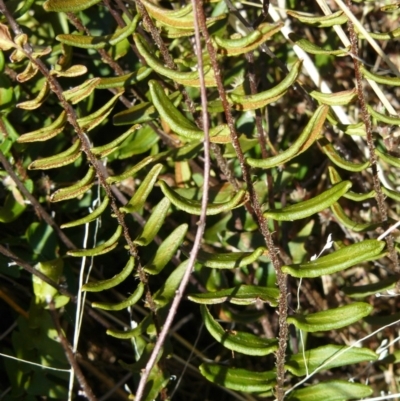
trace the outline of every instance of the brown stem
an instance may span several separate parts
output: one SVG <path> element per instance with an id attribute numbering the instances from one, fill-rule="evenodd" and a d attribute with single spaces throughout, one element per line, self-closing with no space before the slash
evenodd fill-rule
<path id="1" fill-rule="evenodd" d="M 382 191 L 378 175 L 377 160 L 373 138 L 371 118 L 367 108 L 367 104 L 363 90 L 362 75 L 360 68 L 360 62 L 358 44 L 358 38 L 353 24 L 349 19 L 348 24 L 348 28 L 351 46 L 351 55 L 353 59 L 356 82 L 356 88 L 361 111 L 361 115 L 366 129 L 366 137 L 370 156 L 370 160 L 372 171 L 373 184 L 376 195 L 375 198 L 377 202 L 379 215 L 382 222 L 386 221 L 388 216 L 384 199 L 385 199 L 384 195 Z M 385 238 L 389 252 L 389 256 L 392 261 L 396 273 L 400 275 L 400 270 L 398 256 L 394 244 L 393 236 L 390 234 Z M 348 9 L 351 9 L 351 0 L 346 0 Z M 400 291 L 400 283 L 399 281 L 397 288 Z"/>
<path id="2" fill-rule="evenodd" d="M 287 315 L 287 295 L 286 276 L 281 269 L 281 265 L 271 233 L 267 225 L 267 221 L 263 215 L 259 201 L 251 180 L 250 170 L 245 163 L 243 152 L 240 145 L 234 122 L 221 76 L 221 70 L 218 64 L 216 52 L 213 46 L 206 24 L 206 19 L 202 5 L 202 1 L 199 1 L 197 6 L 199 19 L 200 28 L 205 41 L 214 73 L 220 98 L 223 106 L 225 115 L 230 132 L 232 143 L 238 158 L 242 171 L 243 177 L 250 195 L 250 203 L 258 222 L 259 227 L 269 251 L 270 258 L 276 272 L 279 290 L 280 290 L 279 305 L 279 348 L 276 355 L 277 379 L 277 384 L 276 389 L 278 401 L 282 401 L 284 396 L 284 387 L 285 369 L 284 365 L 288 334 L 288 326 L 286 321 Z"/>
<path id="3" fill-rule="evenodd" d="M 59 340 L 64 350 L 66 356 L 70 364 L 74 371 L 76 377 L 83 390 L 86 397 L 89 401 L 98 401 L 94 394 L 91 388 L 87 382 L 78 364 L 72 351 L 72 347 L 63 333 L 60 323 L 58 313 L 55 307 L 53 299 L 49 303 L 49 309 L 51 317 L 53 321 L 54 326 L 57 332 Z"/>

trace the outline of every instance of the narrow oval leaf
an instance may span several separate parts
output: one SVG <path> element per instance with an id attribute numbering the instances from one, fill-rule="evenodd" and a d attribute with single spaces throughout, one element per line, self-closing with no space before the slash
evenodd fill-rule
<path id="1" fill-rule="evenodd" d="M 103 280 L 96 282 L 89 282 L 82 286 L 82 291 L 93 292 L 98 292 L 112 288 L 116 286 L 125 280 L 132 272 L 134 268 L 135 262 L 133 257 L 130 257 L 129 261 L 120 273 L 109 279 Z"/>
<path id="2" fill-rule="evenodd" d="M 70 164 L 74 162 L 78 159 L 81 154 L 81 144 L 80 140 L 76 140 L 74 144 L 68 149 L 63 152 L 53 156 L 36 160 L 29 165 L 28 168 L 30 170 L 35 170 L 39 169 L 44 170 L 48 169 L 57 168 Z"/>
<path id="3" fill-rule="evenodd" d="M 238 369 L 212 363 L 203 363 L 199 368 L 201 374 L 209 381 L 218 385 L 234 390 L 246 392 L 258 392 L 267 391 L 273 388 L 276 383 L 276 373 L 272 371 L 262 372 L 257 372 L 236 368 Z"/>
<path id="4" fill-rule="evenodd" d="M 96 302 L 92 303 L 92 307 L 94 308 L 98 308 L 104 310 L 118 311 L 121 310 L 126 309 L 131 306 L 135 305 L 141 298 L 144 292 L 144 285 L 141 281 L 138 285 L 137 289 L 125 300 L 121 302 L 113 304 L 112 303 L 108 303 Z"/>
<path id="5" fill-rule="evenodd" d="M 362 362 L 370 362 L 378 359 L 378 355 L 373 351 L 368 348 L 360 348 L 338 345 L 327 345 L 305 351 L 294 355 L 289 356 L 285 364 L 286 369 L 296 376 L 300 377 L 311 373 L 318 369 L 318 370 L 326 370 L 337 367 L 356 364 Z M 323 369 L 319 369 L 322 365 L 323 365 Z"/>
<path id="6" fill-rule="evenodd" d="M 51 195 L 50 200 L 52 202 L 57 202 L 78 197 L 83 194 L 90 189 L 93 184 L 96 174 L 94 167 L 90 167 L 87 173 L 83 179 L 79 181 L 75 184 L 71 186 L 57 190 Z"/>
<path id="7" fill-rule="evenodd" d="M 294 277 L 303 278 L 319 277 L 326 274 L 331 274 L 340 271 L 357 264 L 377 259 L 381 257 L 381 253 L 385 246 L 385 242 L 372 239 L 349 245 L 330 254 L 308 262 L 298 264 L 286 265 L 281 268 L 283 272 Z"/>
<path id="8" fill-rule="evenodd" d="M 315 55 L 324 55 L 339 56 L 343 56 L 347 55 L 349 51 L 349 47 L 345 49 L 340 49 L 336 50 L 328 49 L 318 46 L 308 40 L 304 38 L 299 37 L 292 33 L 288 35 L 292 41 L 303 50 L 307 53 Z"/>
<path id="9" fill-rule="evenodd" d="M 148 77 L 153 70 L 147 67 L 142 67 L 138 70 L 131 73 L 119 76 L 107 78 L 100 78 L 100 82 L 97 87 L 97 89 L 101 89 L 118 88 L 127 87 L 135 84 L 139 82 Z"/>
<path id="10" fill-rule="evenodd" d="M 176 291 L 178 288 L 189 263 L 189 260 L 186 260 L 179 265 L 169 276 L 165 282 L 157 292 L 153 296 L 153 300 L 159 309 L 160 308 L 166 305 L 172 301 L 176 294 Z"/>
<path id="11" fill-rule="evenodd" d="M 54 69 L 50 71 L 50 74 L 55 76 L 58 77 L 64 77 L 71 78 L 80 76 L 86 74 L 88 70 L 86 66 L 82 65 L 74 65 L 64 70 L 60 70 Z"/>
<path id="12" fill-rule="evenodd" d="M 77 119 L 77 121 L 80 127 L 87 132 L 91 130 L 103 122 L 111 112 L 117 100 L 122 94 L 122 92 L 120 92 L 115 95 L 99 109 L 95 112 L 91 113 L 90 115 Z"/>
<path id="13" fill-rule="evenodd" d="M 39 108 L 44 102 L 48 96 L 50 92 L 50 87 L 47 81 L 45 81 L 40 91 L 36 97 L 34 99 L 20 103 L 19 102 L 16 106 L 19 108 L 27 110 L 33 110 Z"/>
<path id="14" fill-rule="evenodd" d="M 325 121 L 329 108 L 325 105 L 321 105 L 315 112 L 302 132 L 292 145 L 286 150 L 275 156 L 264 159 L 257 159 L 249 158 L 245 160 L 250 166 L 268 169 L 274 167 L 284 164 L 293 158 L 305 151 L 318 137 Z"/>
<path id="15" fill-rule="evenodd" d="M 60 34 L 56 36 L 56 40 L 60 41 L 60 42 L 70 46 L 87 49 L 102 49 L 107 46 L 114 45 L 126 38 L 134 32 L 137 26 L 140 16 L 138 13 L 132 20 L 129 24 L 122 28 L 117 30 L 114 34 L 99 36 L 95 36 L 76 34 Z"/>
<path id="16" fill-rule="evenodd" d="M 115 248 L 116 244 L 117 244 L 119 239 L 122 234 L 123 230 L 122 226 L 118 225 L 118 226 L 114 234 L 106 241 L 100 245 L 99 245 L 94 248 L 73 250 L 67 251 L 67 255 L 75 257 L 94 256 L 100 255 L 106 253 Z"/>
<path id="17" fill-rule="evenodd" d="M 252 252 L 242 252 L 220 253 L 209 253 L 199 250 L 197 257 L 197 261 L 206 267 L 221 269 L 230 269 L 242 267 L 252 263 L 256 261 L 259 257 L 265 253 L 266 249 L 265 247 L 260 247 Z"/>
<path id="18" fill-rule="evenodd" d="M 340 380 L 333 380 L 311 385 L 303 389 L 295 390 L 289 394 L 287 401 L 315 401 L 319 400 L 330 401 L 343 401 L 357 399 L 363 399 L 373 393 L 373 389 L 366 385 Z"/>
<path id="19" fill-rule="evenodd" d="M 345 198 L 359 202 L 365 201 L 367 199 L 374 198 L 375 196 L 375 192 L 373 189 L 371 192 L 359 194 L 352 191 L 349 191 L 345 194 L 342 196 Z M 332 166 L 328 166 L 329 175 L 331 180 L 332 184 L 336 184 L 342 181 L 342 179 L 337 171 Z"/>
<path id="20" fill-rule="evenodd" d="M 339 203 L 335 202 L 330 208 L 335 216 L 339 223 L 346 227 L 355 232 L 365 232 L 374 230 L 382 224 L 380 223 L 358 223 L 354 222 L 348 217 Z"/>
<path id="21" fill-rule="evenodd" d="M 54 137 L 63 131 L 65 125 L 67 121 L 67 116 L 65 111 L 62 111 L 61 113 L 55 121 L 49 125 L 43 128 L 21 135 L 17 140 L 17 142 L 22 143 L 30 142 L 45 141 Z"/>
<path id="22" fill-rule="evenodd" d="M 123 212 L 130 213 L 134 212 L 139 211 L 143 208 L 145 203 L 148 196 L 152 190 L 160 172 L 164 166 L 161 164 L 156 164 L 150 171 L 142 182 L 129 202 L 124 206 L 119 209 Z"/>
<path id="23" fill-rule="evenodd" d="M 348 296 L 352 298 L 365 298 L 372 295 L 377 295 L 378 293 L 385 294 L 391 290 L 395 289 L 398 278 L 396 277 L 390 277 L 390 278 L 378 281 L 378 282 L 370 284 L 357 286 L 347 287 L 342 288 L 342 291 Z"/>
<path id="24" fill-rule="evenodd" d="M 84 224 L 90 223 L 90 222 L 95 220 L 100 217 L 103 212 L 104 212 L 108 205 L 110 200 L 106 195 L 102 202 L 93 212 L 86 216 L 80 219 L 67 223 L 61 225 L 61 229 L 73 227 Z"/>
<path id="25" fill-rule="evenodd" d="M 149 244 L 155 237 L 162 226 L 164 222 L 171 204 L 169 200 L 165 196 L 157 205 L 152 212 L 145 225 L 142 232 L 133 242 L 138 245 L 145 246 Z"/>
<path id="26" fill-rule="evenodd" d="M 369 71 L 362 65 L 360 65 L 361 71 L 365 78 L 370 79 L 378 83 L 393 86 L 400 86 L 400 77 L 392 77 L 380 75 L 373 73 Z"/>
<path id="27" fill-rule="evenodd" d="M 391 199 L 396 200 L 394 201 L 400 202 L 400 193 L 396 191 L 392 190 L 382 186 L 382 191 L 385 195 Z"/>
<path id="28" fill-rule="evenodd" d="M 202 305 L 200 308 L 204 323 L 207 329 L 214 339 L 220 343 L 226 348 L 235 352 L 239 352 L 246 355 L 263 356 L 270 354 L 278 349 L 278 343 L 277 339 L 266 339 L 249 333 L 236 331 L 226 331 L 216 322 L 208 310 L 206 306 Z"/>
<path id="29" fill-rule="evenodd" d="M 47 0 L 43 5 L 44 9 L 49 12 L 51 11 L 58 12 L 75 12 L 82 11 L 96 4 L 102 0 Z"/>
<path id="30" fill-rule="evenodd" d="M 182 224 L 175 229 L 161 244 L 158 248 L 156 253 L 152 259 L 142 268 L 148 273 L 154 275 L 159 274 L 166 265 L 172 258 L 176 252 L 179 247 L 181 246 L 187 232 L 188 228 L 188 224 Z"/>
<path id="31" fill-rule="evenodd" d="M 341 25 L 347 22 L 348 18 L 343 11 L 338 11 L 334 13 L 324 16 L 311 16 L 307 13 L 303 13 L 291 10 L 286 10 L 287 14 L 293 17 L 306 24 L 312 25 L 319 28 L 330 27 L 336 25 Z"/>
<path id="32" fill-rule="evenodd" d="M 289 87 L 295 82 L 301 70 L 302 62 L 303 61 L 299 60 L 293 66 L 285 78 L 278 84 L 272 88 L 263 92 L 254 95 L 250 95 L 228 94 L 228 99 L 231 104 L 232 102 L 232 107 L 238 110 L 252 110 L 260 108 L 265 106 L 270 103 L 274 102 L 284 95 Z"/>
<path id="33" fill-rule="evenodd" d="M 185 198 L 180 195 L 169 187 L 165 181 L 160 181 L 159 184 L 164 195 L 178 208 L 185 211 L 190 214 L 199 215 L 201 214 L 201 201 L 190 199 Z M 234 208 L 241 206 L 245 200 L 246 191 L 240 189 L 229 201 L 221 203 L 208 203 L 207 208 L 206 215 L 213 215 L 228 211 Z"/>
<path id="34" fill-rule="evenodd" d="M 292 315 L 287 318 L 287 322 L 290 324 L 294 324 L 296 328 L 308 332 L 329 331 L 342 328 L 356 322 L 362 318 L 369 315 L 373 311 L 373 306 L 367 303 L 361 302 L 356 302 L 351 304 L 328 310 L 307 315 L 298 314 Z"/>
<path id="35" fill-rule="evenodd" d="M 387 153 L 383 152 L 378 149 L 375 149 L 376 154 L 384 161 L 390 165 L 397 168 L 400 168 L 400 158 L 393 156 Z"/>
<path id="36" fill-rule="evenodd" d="M 393 125 L 400 125 L 400 117 L 396 116 L 391 116 L 393 115 L 388 116 L 382 113 L 380 113 L 376 111 L 369 105 L 367 105 L 368 111 L 371 115 L 372 117 L 378 121 Z"/>
<path id="37" fill-rule="evenodd" d="M 89 79 L 80 85 L 69 90 L 63 92 L 63 95 L 66 100 L 73 104 L 77 104 L 82 100 L 91 95 L 94 90 L 100 82 L 100 78 L 93 78 Z"/>
<path id="38" fill-rule="evenodd" d="M 233 38 L 227 39 L 219 36 L 215 36 L 214 40 L 219 47 L 224 49 L 229 48 L 241 48 L 245 46 L 247 46 L 251 44 L 257 39 L 261 36 L 261 32 L 259 30 L 255 30 L 251 32 L 244 36 L 240 36 L 239 38 Z"/>
<path id="39" fill-rule="evenodd" d="M 353 184 L 349 181 L 342 181 L 331 188 L 309 200 L 303 201 L 293 205 L 288 206 L 282 209 L 269 210 L 263 214 L 267 218 L 279 221 L 290 221 L 302 219 L 310 216 L 321 211 L 330 206 L 334 203 L 350 189 Z"/>
<path id="40" fill-rule="evenodd" d="M 332 144 L 324 138 L 318 141 L 320 145 L 322 150 L 335 165 L 348 171 L 355 172 L 361 172 L 365 170 L 369 167 L 370 163 L 369 161 L 362 163 L 356 163 L 348 161 L 341 157 Z"/>
<path id="41" fill-rule="evenodd" d="M 175 81 L 180 84 L 191 87 L 200 87 L 199 75 L 198 71 L 187 72 L 183 72 L 175 70 L 170 69 L 166 67 L 155 57 L 146 49 L 146 45 L 144 40 L 139 34 L 134 34 L 134 40 L 137 47 L 140 53 L 146 61 L 149 67 L 150 67 L 160 74 Z M 205 70 L 204 79 L 205 77 L 205 85 L 208 87 L 215 87 L 216 85 L 215 77 L 214 77 L 212 69 L 208 67 Z"/>
<path id="42" fill-rule="evenodd" d="M 141 125 L 137 124 L 136 124 L 127 131 L 114 140 L 104 145 L 92 148 L 91 152 L 98 157 L 103 158 L 114 152 L 114 151 L 118 149 L 118 145 L 120 144 L 129 137 L 132 133 L 141 128 Z"/>
<path id="43" fill-rule="evenodd" d="M 240 305 L 248 305 L 256 303 L 257 301 L 268 302 L 272 307 L 277 306 L 278 302 L 279 292 L 277 288 L 259 286 L 245 285 L 240 285 L 235 287 L 218 291 L 205 293 L 191 294 L 187 297 L 192 301 L 201 304 L 219 304 L 227 301 L 233 304 Z"/>
<path id="44" fill-rule="evenodd" d="M 317 100 L 321 103 L 331 106 L 348 105 L 357 98 L 357 91 L 354 87 L 353 89 L 334 93 L 324 93 L 316 91 L 311 91 L 310 94 L 313 98 Z"/>

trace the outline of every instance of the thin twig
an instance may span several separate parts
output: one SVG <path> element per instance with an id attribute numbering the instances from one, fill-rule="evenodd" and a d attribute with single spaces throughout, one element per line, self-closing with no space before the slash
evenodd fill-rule
<path id="1" fill-rule="evenodd" d="M 60 323 L 58 313 L 55 307 L 53 299 L 49 303 L 49 309 L 51 317 L 53 321 L 54 326 L 57 332 L 59 340 L 64 350 L 66 356 L 69 362 L 75 373 L 77 379 L 83 390 L 86 397 L 90 401 L 98 401 L 94 394 L 91 388 L 87 382 L 77 362 L 73 353 L 72 354 L 71 346 L 63 333 Z"/>
<path id="2" fill-rule="evenodd" d="M 194 20 L 196 47 L 201 92 L 202 114 L 202 122 L 204 133 L 204 176 L 202 196 L 201 212 L 195 239 L 190 255 L 187 267 L 178 289 L 172 303 L 167 317 L 150 357 L 142 374 L 135 397 L 135 401 L 140 401 L 142 398 L 146 382 L 164 343 L 167 336 L 189 280 L 191 274 L 196 260 L 197 254 L 200 248 L 205 228 L 206 220 L 206 213 L 208 201 L 209 176 L 210 172 L 210 153 L 209 130 L 209 123 L 207 111 L 207 97 L 204 77 L 200 35 L 200 31 L 198 23 L 199 15 L 202 10 L 202 3 L 192 0 L 194 12 Z"/>

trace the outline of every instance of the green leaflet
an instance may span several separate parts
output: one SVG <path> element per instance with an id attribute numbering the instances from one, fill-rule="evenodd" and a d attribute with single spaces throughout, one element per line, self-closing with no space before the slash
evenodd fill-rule
<path id="1" fill-rule="evenodd" d="M 391 199 L 396 200 L 394 201 L 400 202 L 400 193 L 396 191 L 392 190 L 382 186 L 382 191 L 385 195 Z"/>
<path id="2" fill-rule="evenodd" d="M 360 66 L 361 70 L 361 71 L 365 78 L 370 79 L 378 83 L 393 86 L 400 86 L 400 77 L 394 77 L 384 76 L 373 73 L 369 71 L 362 65 Z"/>
<path id="3" fill-rule="evenodd" d="M 147 67 L 140 67 L 138 70 L 131 73 L 119 76 L 108 78 L 101 78 L 99 83 L 96 89 L 101 89 L 118 88 L 130 86 L 139 82 L 146 78 L 150 75 L 153 70 Z"/>
<path id="4" fill-rule="evenodd" d="M 360 348 L 338 345 L 331 345 L 331 344 L 304 351 L 294 355 L 290 355 L 285 364 L 286 369 L 296 376 L 301 377 L 313 372 L 323 364 L 323 370 L 327 370 L 336 367 L 354 364 L 366 361 L 367 362 L 378 360 L 378 355 L 373 351 L 368 348 Z"/>
<path id="5" fill-rule="evenodd" d="M 186 260 L 179 265 L 169 276 L 165 282 L 157 292 L 153 296 L 153 300 L 159 309 L 160 308 L 168 304 L 172 301 L 174 297 L 189 263 L 189 260 Z"/>
<path id="6" fill-rule="evenodd" d="M 45 81 L 40 91 L 36 97 L 34 99 L 20 103 L 19 102 L 16 106 L 19 108 L 27 110 L 33 110 L 39 108 L 44 102 L 48 96 L 50 92 L 50 87 L 47 81 Z M 2 102 L 6 103 L 5 100 L 4 101 L 2 97 Z"/>
<path id="7" fill-rule="evenodd" d="M 313 90 L 315 91 L 310 92 L 310 95 L 321 103 L 331 106 L 348 105 L 357 98 L 357 91 L 354 87 L 353 89 L 334 93 L 324 93 L 320 92 Z"/>
<path id="8" fill-rule="evenodd" d="M 307 53 L 315 55 L 326 55 L 339 56 L 343 56 L 347 55 L 349 51 L 349 47 L 345 49 L 340 49 L 336 50 L 326 49 L 316 45 L 308 40 L 304 38 L 298 37 L 299 36 L 292 33 L 289 36 L 291 40 L 295 42 L 295 44 L 305 51 Z"/>
<path id="9" fill-rule="evenodd" d="M 81 144 L 80 140 L 76 140 L 72 146 L 68 149 L 56 155 L 49 157 L 37 160 L 31 163 L 28 167 L 29 170 L 35 170 L 39 169 L 43 170 L 47 169 L 58 168 L 70 164 L 74 162 L 78 159 L 81 154 Z"/>
<path id="10" fill-rule="evenodd" d="M 60 34 L 56 36 L 57 40 L 67 45 L 80 48 L 89 49 L 102 49 L 109 45 L 113 46 L 129 36 L 136 30 L 137 24 L 140 18 L 138 13 L 132 20 L 129 24 L 122 28 L 117 30 L 114 34 L 99 36 L 93 36 L 77 34 Z"/>
<path id="11" fill-rule="evenodd" d="M 18 189 L 14 189 L 13 192 L 6 195 L 5 201 L 3 206 L 0 206 L 0 223 L 8 223 L 12 222 L 18 218 L 25 210 L 27 206 L 23 201 L 22 195 L 21 197 L 21 201 L 16 200 L 15 192 Z"/>
<path id="12" fill-rule="evenodd" d="M 375 283 L 364 285 L 355 286 L 342 288 L 342 291 L 348 296 L 352 298 L 364 298 L 372 295 L 376 295 L 378 293 L 384 293 L 387 291 L 393 290 L 396 286 L 397 281 L 397 277 L 390 277 L 387 279 L 381 280 Z"/>
<path id="13" fill-rule="evenodd" d="M 377 40 L 390 40 L 395 39 L 400 37 L 400 28 L 397 28 L 389 32 L 380 33 L 382 32 L 368 32 L 368 35 L 373 38 Z M 360 33 L 358 33 L 358 37 L 361 39 L 365 39 L 364 35 Z"/>
<path id="14" fill-rule="evenodd" d="M 201 201 L 189 199 L 183 197 L 169 187 L 165 181 L 160 181 L 159 184 L 164 195 L 178 208 L 185 211 L 190 214 L 200 215 L 201 211 Z M 213 215 L 228 211 L 234 208 L 241 206 L 245 200 L 246 191 L 240 189 L 229 201 L 221 203 L 208 203 L 207 208 L 206 215 Z"/>
<path id="15" fill-rule="evenodd" d="M 287 318 L 287 323 L 295 325 L 297 329 L 308 332 L 329 331 L 342 328 L 356 322 L 362 318 L 370 314 L 373 310 L 373 306 L 367 303 L 361 302 L 356 302 L 351 304 L 328 310 L 307 315 L 299 314 L 292 315 Z"/>
<path id="16" fill-rule="evenodd" d="M 287 90 L 296 80 L 300 72 L 302 64 L 301 59 L 294 64 L 292 68 L 284 79 L 278 84 L 272 88 L 268 90 L 254 95 L 250 95 L 228 94 L 228 100 L 231 105 L 232 102 L 232 107 L 238 110 L 252 110 L 260 108 L 265 106 L 270 103 L 274 102 L 285 94 Z"/>
<path id="17" fill-rule="evenodd" d="M 187 232 L 188 228 L 188 224 L 182 224 L 175 229 L 161 244 L 158 248 L 156 253 L 154 256 L 143 268 L 147 273 L 154 275 L 159 274 L 166 265 L 172 258 L 176 252 L 179 247 L 181 246 Z"/>
<path id="18" fill-rule="evenodd" d="M 331 188 L 316 196 L 308 200 L 300 202 L 296 204 L 288 206 L 282 209 L 269 210 L 264 213 L 264 217 L 280 221 L 289 221 L 303 219 L 321 211 L 330 206 L 334 203 L 350 189 L 353 184 L 349 181 L 342 181 Z"/>
<path id="19" fill-rule="evenodd" d="M 336 202 L 330 207 L 332 211 L 339 223 L 340 223 L 351 230 L 355 232 L 362 232 L 371 231 L 375 229 L 381 225 L 381 223 L 357 223 L 352 221 L 345 213 L 340 204 Z"/>
<path id="20" fill-rule="evenodd" d="M 57 190 L 51 195 L 50 200 L 52 202 L 57 202 L 78 197 L 83 194 L 90 189 L 93 184 L 94 179 L 96 174 L 94 167 L 89 167 L 88 171 L 84 178 L 83 178 L 75 184 L 71 186 Z"/>
<path id="21" fill-rule="evenodd" d="M 55 121 L 49 125 L 43 128 L 21 135 L 17 140 L 17 142 L 22 143 L 30 142 L 45 141 L 54 137 L 64 130 L 64 127 L 67 121 L 67 116 L 65 111 L 62 111 L 61 113 Z"/>
<path id="22" fill-rule="evenodd" d="M 352 191 L 348 191 L 347 193 L 343 195 L 343 197 L 354 201 L 361 202 L 366 200 L 367 199 L 374 198 L 375 196 L 375 190 L 373 190 L 367 193 L 359 194 Z M 342 179 L 337 171 L 334 167 L 330 166 L 328 166 L 329 175 L 331 180 L 332 184 L 337 184 L 337 183 L 342 181 Z"/>
<path id="23" fill-rule="evenodd" d="M 118 149 L 118 145 L 120 144 L 132 134 L 132 133 L 141 128 L 141 125 L 137 124 L 133 126 L 127 131 L 114 140 L 104 145 L 92 148 L 91 151 L 93 154 L 100 158 L 103 158 L 114 152 L 114 151 Z"/>
<path id="24" fill-rule="evenodd" d="M 376 111 L 369 105 L 367 105 L 368 111 L 375 120 L 383 122 L 388 124 L 395 125 L 400 125 L 400 117 L 396 116 L 388 116 L 384 114 L 380 113 Z"/>
<path id="25" fill-rule="evenodd" d="M 94 302 L 92 303 L 92 307 L 101 309 L 106 310 L 117 311 L 125 309 L 136 304 L 141 298 L 144 292 L 144 285 L 141 281 L 138 285 L 137 289 L 125 300 L 121 302 L 113 304 L 112 303 Z"/>
<path id="26" fill-rule="evenodd" d="M 101 108 L 87 116 L 77 119 L 77 121 L 80 127 L 87 132 L 91 130 L 103 122 L 111 112 L 117 100 L 122 94 L 122 92 L 120 92 L 115 95 L 105 104 Z"/>
<path id="27" fill-rule="evenodd" d="M 171 79 L 175 81 L 180 84 L 191 87 L 200 87 L 199 75 L 199 71 L 189 72 L 184 72 L 170 69 L 166 67 L 155 57 L 146 49 L 146 45 L 144 40 L 139 34 L 134 34 L 134 40 L 137 47 L 140 53 L 144 58 L 149 66 L 155 71 L 161 75 Z M 209 67 L 205 69 L 204 79 L 205 77 L 205 83 L 207 87 L 212 87 L 216 86 L 216 84 L 212 69 Z"/>
<path id="28" fill-rule="evenodd" d="M 89 282 L 82 286 L 82 291 L 93 292 L 98 292 L 112 288 L 116 286 L 125 280 L 133 271 L 135 262 L 133 257 L 130 257 L 126 265 L 120 273 L 109 279 L 103 280 L 96 282 Z"/>
<path id="29" fill-rule="evenodd" d="M 319 400 L 330 401 L 344 401 L 356 399 L 362 399 L 372 394 L 373 392 L 372 388 L 366 385 L 342 380 L 331 380 L 306 387 L 298 390 L 294 390 L 287 398 L 288 401 L 315 401 Z"/>
<path id="30" fill-rule="evenodd" d="M 186 138 L 192 140 L 202 140 L 204 137 L 204 132 L 195 126 L 195 124 L 188 120 L 183 115 L 173 104 L 169 98 L 165 93 L 161 85 L 155 80 L 149 80 L 149 86 L 153 104 L 162 118 L 166 121 L 173 131 Z M 230 132 L 228 127 L 225 123 L 209 130 L 210 138 L 210 142 L 223 143 L 230 142 Z"/>
<path id="31" fill-rule="evenodd" d="M 204 323 L 207 329 L 212 336 L 226 348 L 235 352 L 239 352 L 247 355 L 260 356 L 264 356 L 270 354 L 278 349 L 278 343 L 277 339 L 266 339 L 249 333 L 236 331 L 225 331 L 214 319 L 205 305 L 201 305 L 200 308 Z"/>
<path id="32" fill-rule="evenodd" d="M 335 165 L 344 169 L 348 171 L 355 172 L 360 172 L 366 170 L 369 166 L 371 162 L 367 161 L 361 164 L 359 163 L 355 163 L 348 161 L 341 157 L 334 147 L 329 141 L 323 138 L 318 141 L 320 145 L 322 150 Z"/>
<path id="33" fill-rule="evenodd" d="M 159 116 L 158 112 L 152 103 L 148 102 L 142 102 L 128 109 L 118 113 L 113 116 L 113 124 L 117 126 L 122 125 L 133 124 L 137 124 L 146 122 L 151 121 L 155 119 Z M 178 107 L 182 99 L 182 96 L 180 92 L 175 92 L 168 96 L 171 101 L 175 107 Z"/>
<path id="34" fill-rule="evenodd" d="M 286 10 L 287 14 L 293 17 L 306 24 L 312 25 L 319 28 L 330 27 L 336 25 L 341 25 L 347 22 L 348 18 L 343 11 L 338 11 L 329 15 L 323 16 L 311 16 L 307 14 L 290 10 Z"/>
<path id="35" fill-rule="evenodd" d="M 230 269 L 242 267 L 252 263 L 256 261 L 259 257 L 265 253 L 266 249 L 265 247 L 260 247 L 252 252 L 242 252 L 220 253 L 209 253 L 199 250 L 197 258 L 197 262 L 200 263 L 206 267 L 221 269 Z"/>
<path id="36" fill-rule="evenodd" d="M 152 190 L 160 172 L 164 166 L 161 164 L 156 164 L 150 171 L 142 182 L 137 190 L 129 202 L 124 206 L 119 209 L 123 212 L 130 213 L 134 212 L 139 211 L 143 208 L 145 202 L 148 196 Z"/>
<path id="37" fill-rule="evenodd" d="M 153 210 L 142 231 L 133 242 L 138 245 L 145 246 L 149 244 L 154 238 L 157 234 L 159 230 L 162 226 L 164 222 L 171 204 L 169 200 L 165 196 L 157 205 Z"/>
<path id="38" fill-rule="evenodd" d="M 376 154 L 384 161 L 394 167 L 399 168 L 400 168 L 400 159 L 397 157 L 391 156 L 390 154 L 383 152 L 378 149 L 375 149 Z"/>
<path id="39" fill-rule="evenodd" d="M 48 0 L 43 4 L 43 8 L 47 11 L 62 12 L 76 12 L 84 10 L 101 1 L 99 0 Z"/>
<path id="40" fill-rule="evenodd" d="M 87 67 L 83 65 L 74 65 L 69 68 L 65 70 L 58 70 L 54 69 L 50 71 L 50 74 L 55 76 L 58 77 L 66 77 L 71 78 L 83 75 L 87 73 Z"/>
<path id="41" fill-rule="evenodd" d="M 69 90 L 63 92 L 63 95 L 66 101 L 68 101 L 73 104 L 76 104 L 87 97 L 90 96 L 101 80 L 100 78 L 93 78 L 87 80 L 80 85 Z"/>
<path id="42" fill-rule="evenodd" d="M 245 285 L 242 284 L 232 288 L 212 292 L 193 294 L 191 294 L 187 297 L 192 301 L 201 304 L 218 304 L 227 301 L 233 304 L 240 305 L 248 305 L 253 304 L 257 301 L 267 302 L 273 307 L 278 305 L 279 290 L 276 288 L 259 286 Z"/>
<path id="43" fill-rule="evenodd" d="M 224 387 L 239 391 L 248 392 L 258 392 L 271 390 L 276 385 L 276 373 L 272 371 L 262 372 L 257 372 L 236 368 L 229 368 L 226 366 L 220 365 L 213 363 L 204 363 L 199 366 L 200 373 L 211 382 Z"/>
<path id="44" fill-rule="evenodd" d="M 86 224 L 99 218 L 104 211 L 107 207 L 109 203 L 110 199 L 106 196 L 105 196 L 102 202 L 93 212 L 86 216 L 80 219 L 67 223 L 61 225 L 61 229 L 66 228 L 74 227 L 79 225 Z"/>
<path id="45" fill-rule="evenodd" d="M 373 239 L 367 240 L 344 247 L 330 254 L 308 262 L 298 264 L 286 265 L 281 268 L 283 272 L 292 276 L 301 278 L 308 277 L 319 277 L 323 275 L 330 274 L 343 270 L 356 264 L 374 260 L 382 257 L 381 253 L 385 246 L 385 242 Z"/>
<path id="46" fill-rule="evenodd" d="M 234 56 L 238 56 L 249 52 L 254 50 L 265 42 L 271 37 L 275 34 L 280 31 L 284 24 L 281 22 L 274 24 L 261 24 L 256 30 L 252 32 L 248 35 L 243 38 L 237 39 L 222 39 L 217 36 L 214 38 L 217 44 L 221 53 L 229 57 Z M 248 44 L 241 45 L 239 44 L 243 42 L 248 42 Z M 256 32 L 260 32 L 257 36 Z"/>
<path id="47" fill-rule="evenodd" d="M 67 255 L 75 257 L 94 256 L 100 255 L 108 252 L 115 248 L 121 235 L 122 235 L 123 229 L 119 224 L 114 234 L 106 241 L 102 244 L 95 247 L 91 249 L 85 249 L 71 250 L 67 252 Z"/>
<path id="48" fill-rule="evenodd" d="M 325 121 L 328 111 L 328 106 L 322 105 L 317 109 L 300 135 L 288 149 L 275 156 L 264 159 L 259 159 L 247 158 L 246 161 L 250 166 L 255 167 L 268 169 L 286 163 L 303 152 L 310 147 L 320 134 L 320 132 Z"/>

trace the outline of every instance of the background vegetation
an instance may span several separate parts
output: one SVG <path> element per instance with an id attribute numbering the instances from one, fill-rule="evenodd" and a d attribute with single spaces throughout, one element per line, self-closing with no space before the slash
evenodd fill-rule
<path id="1" fill-rule="evenodd" d="M 381 1 L 345 3 L 340 0 L 258 2 L 114 0 L 0 0 L 0 162 L 2 166 L 0 194 L 1 400 L 77 399 L 194 400 L 341 400 L 396 397 L 398 391 L 398 276 L 399 166 L 399 4 Z"/>

